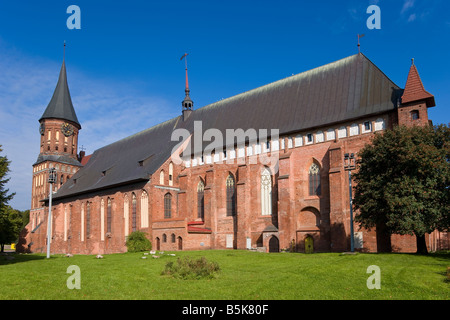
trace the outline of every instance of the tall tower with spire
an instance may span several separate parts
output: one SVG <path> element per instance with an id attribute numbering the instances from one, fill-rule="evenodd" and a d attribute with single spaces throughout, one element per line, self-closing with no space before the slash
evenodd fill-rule
<path id="1" fill-rule="evenodd" d="M 65 59 L 63 58 L 58 80 L 52 97 L 47 107 L 39 120 L 40 125 L 39 129 L 40 137 L 40 152 L 36 162 L 33 165 L 32 197 L 31 210 L 32 217 L 34 211 L 42 211 L 43 205 L 42 200 L 47 198 L 49 194 L 48 173 L 50 168 L 55 168 L 57 173 L 57 183 L 53 184 L 54 192 L 82 166 L 77 157 L 78 137 L 81 126 L 76 115 L 72 102 L 68 86 Z"/>

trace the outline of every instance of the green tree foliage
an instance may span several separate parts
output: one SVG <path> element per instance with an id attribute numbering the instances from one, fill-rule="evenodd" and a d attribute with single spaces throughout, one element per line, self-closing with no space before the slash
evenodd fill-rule
<path id="1" fill-rule="evenodd" d="M 139 231 L 134 231 L 128 236 L 126 241 L 127 251 L 130 252 L 139 252 L 144 251 L 151 250 L 152 246 L 150 241 L 146 238 L 146 233 Z"/>
<path id="2" fill-rule="evenodd" d="M 359 152 L 358 171 L 353 177 L 356 183 L 354 201 L 354 208 L 358 212 L 354 220 L 367 229 L 383 226 L 389 234 L 415 235 L 417 240 L 417 253 L 427 253 L 425 234 L 436 230 L 449 230 L 450 192 L 450 131 L 448 126 L 441 125 L 433 127 L 429 126 L 425 127 L 414 126 L 409 128 L 401 126 L 376 135 L 371 144 L 367 145 Z"/>
<path id="3" fill-rule="evenodd" d="M 6 185 L 10 179 L 6 177 L 9 172 L 9 166 L 10 162 L 6 156 L 0 156 L 0 238 L 1 252 L 3 252 L 5 243 L 10 243 L 16 240 L 18 236 L 18 232 L 16 233 L 15 223 L 16 219 L 14 215 L 15 214 L 11 214 L 11 208 L 6 204 L 14 197 L 14 193 L 9 194 L 9 189 L 6 189 Z M 3 151 L 0 144 L 0 152 Z"/>
<path id="4" fill-rule="evenodd" d="M 5 206 L 0 212 L 0 242 L 1 252 L 4 252 L 4 244 L 10 244 L 17 241 L 19 237 L 20 232 L 27 223 L 28 219 L 25 213 L 29 212 L 28 210 L 23 212 L 18 210 L 16 210 L 9 206 Z"/>
<path id="5" fill-rule="evenodd" d="M 6 178 L 6 177 L 9 172 L 9 168 L 10 160 L 9 162 L 6 156 L 0 156 L 0 212 L 7 205 L 8 201 L 9 201 L 14 197 L 15 193 L 9 194 L 9 189 L 5 189 L 6 184 L 7 184 L 10 179 L 11 178 Z M 0 154 L 3 150 L 1 144 L 0 146 Z"/>

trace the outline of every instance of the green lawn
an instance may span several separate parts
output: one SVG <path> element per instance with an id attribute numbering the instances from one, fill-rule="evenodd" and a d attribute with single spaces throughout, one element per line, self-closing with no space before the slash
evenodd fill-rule
<path id="1" fill-rule="evenodd" d="M 174 252 L 176 256 L 163 255 L 157 260 L 148 255 L 145 260 L 142 253 L 132 253 L 105 255 L 103 260 L 94 257 L 77 255 L 69 258 L 62 255 L 55 255 L 48 259 L 43 255 L 14 255 L 16 259 L 6 260 L 4 256 L 0 256 L 0 299 L 193 299 L 230 299 L 234 300 L 261 299 L 269 300 L 278 299 L 416 299 L 450 300 L 450 283 L 446 275 L 447 266 L 450 266 L 450 253 L 432 254 L 425 256 L 410 254 L 368 254 L 344 255 L 337 253 L 318 253 L 309 255 L 296 253 L 261 253 L 236 250 L 232 251 L 219 250 L 215 251 L 196 251 Z M 167 261 L 175 261 L 180 256 L 203 257 L 219 263 L 221 270 L 214 280 L 182 280 L 160 275 Z M 81 273 L 81 289 L 68 289 L 66 283 L 71 274 L 66 273 L 69 265 L 78 265 Z M 368 289 L 366 283 L 371 274 L 365 273 L 370 265 L 379 266 L 381 273 L 381 289 Z"/>

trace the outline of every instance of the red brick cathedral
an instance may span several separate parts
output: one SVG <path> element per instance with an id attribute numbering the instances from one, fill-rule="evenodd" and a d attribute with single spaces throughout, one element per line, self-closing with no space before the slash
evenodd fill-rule
<path id="1" fill-rule="evenodd" d="M 126 252 L 126 237 L 135 230 L 146 232 L 155 250 L 246 249 L 273 252 L 288 250 L 302 252 L 346 251 L 350 249 L 350 217 L 348 172 L 344 169 L 344 154 L 355 154 L 377 134 L 396 125 L 429 125 L 427 109 L 435 106 L 434 97 L 424 89 L 415 65 L 411 66 L 405 88 L 400 88 L 363 54 L 357 54 L 312 70 L 304 72 L 194 110 L 186 75 L 185 99 L 179 116 L 99 149 L 87 157 L 82 150 L 78 155 L 78 136 L 81 129 L 69 92 L 65 63 L 63 62 L 54 94 L 40 120 L 40 153 L 33 167 L 32 198 L 30 217 L 22 242 L 22 251 L 45 252 L 47 243 L 48 194 L 53 191 L 51 231 L 51 253 L 94 254 Z M 354 225 L 355 250 L 374 252 L 384 250 L 381 232 L 364 230 Z M 394 251 L 411 252 L 416 250 L 415 237 L 391 235 L 391 241 Z M 426 237 L 429 251 L 449 245 L 445 234 L 434 232 Z M 49 191 L 48 174 L 50 168 L 56 168 L 57 180 Z M 224 138 L 229 132 L 239 133 L 243 138 L 220 140 L 220 133 Z M 212 140 L 216 139 L 214 147 L 207 150 Z M 177 133 L 185 133 L 181 139 Z"/>

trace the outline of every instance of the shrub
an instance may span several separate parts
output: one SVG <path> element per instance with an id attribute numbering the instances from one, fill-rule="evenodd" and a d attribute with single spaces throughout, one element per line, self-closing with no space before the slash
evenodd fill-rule
<path id="1" fill-rule="evenodd" d="M 178 258 L 176 262 L 171 261 L 166 263 L 165 267 L 161 274 L 171 276 L 175 278 L 184 279 L 202 279 L 204 278 L 209 279 L 214 278 L 216 272 L 220 272 L 220 268 L 217 262 L 210 262 L 204 257 L 197 259 L 193 259 L 189 257 L 185 257 L 183 258 Z"/>
<path id="2" fill-rule="evenodd" d="M 138 252 L 145 251 L 153 249 L 152 248 L 151 242 L 150 242 L 148 238 L 147 240 L 146 233 L 139 231 L 134 231 L 127 237 L 126 244 L 128 252 Z"/>

